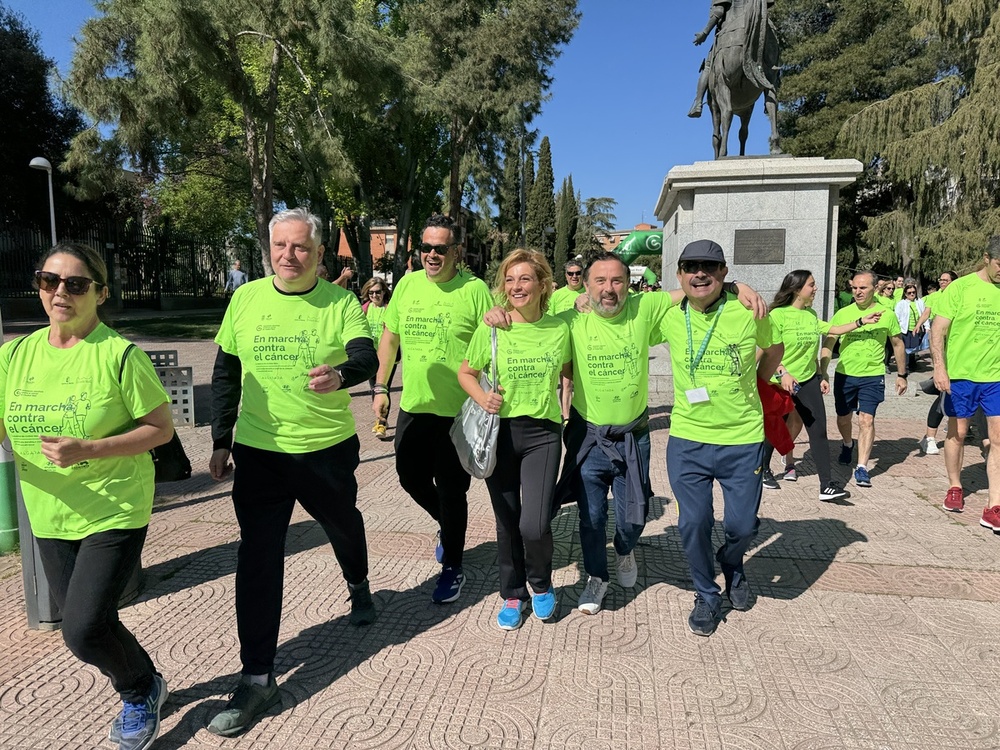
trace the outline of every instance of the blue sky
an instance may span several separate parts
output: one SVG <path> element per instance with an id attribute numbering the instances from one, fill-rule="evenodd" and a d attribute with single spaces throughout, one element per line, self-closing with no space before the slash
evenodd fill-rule
<path id="1" fill-rule="evenodd" d="M 581 0 L 579 7 L 583 15 L 576 33 L 551 70 L 554 82 L 540 117 L 534 123 L 540 138 L 547 135 L 551 142 L 557 190 L 566 174 L 572 174 L 575 188 L 585 197 L 609 196 L 617 200 L 618 228 L 628 228 L 642 221 L 657 224 L 653 211 L 667 171 L 674 166 L 712 158 L 711 123 L 707 110 L 701 119 L 690 119 L 686 115 L 694 95 L 698 69 L 707 47 L 694 47 L 692 37 L 706 24 L 709 0 Z M 30 26 L 40 33 L 43 50 L 65 72 L 73 55 L 73 39 L 86 19 L 97 13 L 89 0 L 2 0 L 10 8 L 22 14 Z M 760 101 L 751 123 L 748 154 L 766 154 L 768 127 Z M 730 152 L 738 153 L 735 128 L 731 137 Z"/>

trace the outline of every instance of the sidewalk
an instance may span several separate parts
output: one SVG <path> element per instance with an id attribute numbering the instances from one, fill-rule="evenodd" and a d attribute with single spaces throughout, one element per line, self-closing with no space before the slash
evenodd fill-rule
<path id="1" fill-rule="evenodd" d="M 277 667 L 282 703 L 239 739 L 220 739 L 203 728 L 229 696 L 239 664 L 232 595 L 238 534 L 227 483 L 209 479 L 208 385 L 216 348 L 211 342 L 135 340 L 147 349 L 178 348 L 181 364 L 194 366 L 197 427 L 178 429 L 196 471 L 189 481 L 160 486 L 144 556 L 145 586 L 139 599 L 121 611 L 170 684 L 158 748 L 506 748 L 701 748 L 825 750 L 835 748 L 945 749 L 1000 748 L 1000 657 L 993 632 L 1000 619 L 1000 540 L 977 524 L 986 498 L 984 465 L 977 448 L 966 450 L 967 511 L 956 515 L 940 509 L 945 487 L 942 456 L 920 457 L 915 451 L 930 397 L 889 397 L 878 414 L 872 489 L 849 486 L 851 505 L 820 504 L 812 461 L 800 460 L 800 480 L 764 494 L 761 531 L 746 566 L 757 600 L 748 612 L 732 612 L 711 639 L 691 635 L 685 622 L 694 597 L 676 530 L 676 512 L 664 469 L 670 395 L 660 388 L 652 393 L 653 487 L 657 495 L 637 556 L 640 582 L 629 592 L 612 583 L 602 613 L 591 617 L 572 610 L 582 586 L 576 509 L 564 509 L 555 521 L 556 579 L 562 610 L 555 623 L 527 620 L 519 631 L 503 633 L 494 624 L 498 606 L 495 525 L 484 484 L 473 481 L 465 568 L 469 580 L 456 604 L 433 606 L 435 526 L 398 487 L 390 445 L 374 440 L 366 388 L 354 388 L 353 406 L 362 446 L 359 503 L 367 522 L 372 584 L 380 619 L 368 630 L 351 628 L 346 587 L 322 531 L 300 510 L 294 514 L 287 541 L 285 604 Z M 105 677 L 68 654 L 58 634 L 27 630 L 18 561 L 0 562 L 0 747 L 43 750 L 107 747 L 107 727 L 120 706 Z"/>

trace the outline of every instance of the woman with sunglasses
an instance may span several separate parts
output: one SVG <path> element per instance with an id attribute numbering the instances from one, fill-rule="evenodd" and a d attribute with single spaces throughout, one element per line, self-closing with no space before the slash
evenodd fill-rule
<path id="1" fill-rule="evenodd" d="M 166 394 L 149 358 L 99 320 L 98 310 L 108 297 L 106 264 L 90 247 L 63 243 L 49 250 L 34 278 L 50 325 L 0 347 L 0 389 L 3 419 L 0 436 L 9 436 L 18 464 L 24 502 L 51 593 L 62 614 L 62 635 L 72 653 L 107 676 L 124 703 L 108 736 L 124 750 L 142 750 L 150 746 L 159 732 L 159 712 L 167 696 L 167 684 L 142 646 L 118 618 L 118 602 L 139 561 L 151 515 L 155 474 L 149 451 L 172 438 L 173 427 Z"/>
<path id="2" fill-rule="evenodd" d="M 383 320 L 391 295 L 386 281 L 379 277 L 373 277 L 366 282 L 361 291 L 362 308 L 366 315 L 374 342 L 374 346 L 377 352 L 384 328 Z M 378 416 L 372 430 L 379 440 L 385 441 L 389 439 L 387 432 L 388 422 L 387 417 Z M 391 383 L 400 357 L 397 349 L 396 362 L 393 366 L 387 382 L 387 390 Z M 369 381 L 374 398 L 375 375 Z M 387 399 L 392 397 L 386 392 Z"/>
<path id="3" fill-rule="evenodd" d="M 501 263 L 494 285 L 494 294 L 513 321 L 508 330 L 497 329 L 497 378 L 499 390 L 484 391 L 478 378 L 492 358 L 491 328 L 482 323 L 474 332 L 457 378 L 462 387 L 487 412 L 500 415 L 496 471 L 485 480 L 496 518 L 502 605 L 496 622 L 502 630 L 514 630 L 521 626 L 522 613 L 530 597 L 534 614 L 540 620 L 549 620 L 556 612 L 556 595 L 552 583 L 553 542 L 551 528 L 552 506 L 561 452 L 561 413 L 557 387 L 561 375 L 571 375 L 569 326 L 562 320 L 546 313 L 551 295 L 552 272 L 543 254 L 533 250 L 515 249 Z"/>
<path id="4" fill-rule="evenodd" d="M 924 300 L 919 298 L 916 285 L 908 283 L 904 285 L 902 298 L 895 304 L 895 314 L 899 322 L 907 358 L 907 371 L 911 372 L 915 369 L 916 361 L 916 353 L 920 350 L 924 329 L 918 323 L 925 309 Z"/>
<path id="5" fill-rule="evenodd" d="M 796 408 L 787 418 L 789 433 L 794 441 L 804 424 L 807 431 L 810 447 L 820 480 L 819 500 L 829 502 L 846 498 L 848 494 L 839 483 L 833 481 L 827 433 L 827 422 L 823 396 L 831 392 L 829 383 L 819 369 L 820 338 L 827 334 L 838 336 L 879 320 L 884 311 L 880 309 L 858 320 L 832 327 L 820 319 L 812 308 L 817 289 L 814 277 L 808 270 L 794 270 L 785 276 L 770 308 L 769 316 L 775 341 L 784 343 L 784 352 L 776 373 L 783 388 L 792 395 Z M 777 490 L 778 484 L 769 468 L 775 448 L 765 442 L 764 487 Z M 784 479 L 797 480 L 793 454 L 787 454 Z"/>

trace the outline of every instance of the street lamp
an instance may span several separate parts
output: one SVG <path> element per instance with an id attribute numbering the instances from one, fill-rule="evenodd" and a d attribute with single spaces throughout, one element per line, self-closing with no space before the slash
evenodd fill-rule
<path id="1" fill-rule="evenodd" d="M 52 179 L 52 166 L 50 162 L 43 157 L 34 157 L 28 165 L 32 168 L 46 171 L 48 176 L 49 209 L 52 246 L 56 246 L 57 242 Z"/>

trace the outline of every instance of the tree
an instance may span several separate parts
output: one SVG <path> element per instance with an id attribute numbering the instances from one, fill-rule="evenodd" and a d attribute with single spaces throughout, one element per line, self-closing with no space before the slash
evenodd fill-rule
<path id="1" fill-rule="evenodd" d="M 583 255 L 585 264 L 602 248 L 600 238 L 607 238 L 614 229 L 616 218 L 614 211 L 617 201 L 609 197 L 599 197 L 585 199 L 581 204 L 581 212 L 578 217 L 578 222 L 576 236 L 576 252 Z"/>
<path id="2" fill-rule="evenodd" d="M 948 43 L 950 65 L 942 67 L 945 74 L 929 83 L 896 93 L 884 101 L 867 107 L 845 123 L 841 133 L 841 144 L 863 161 L 889 186 L 884 210 L 869 218 L 865 237 L 872 246 L 881 251 L 893 241 L 904 243 L 910 255 L 935 268 L 964 267 L 981 254 L 988 235 L 1000 233 L 1000 113 L 996 106 L 996 93 L 1000 86 L 1000 9 L 984 0 L 956 0 L 951 3 L 906 1 L 905 5 L 917 20 L 913 33 Z"/>
<path id="3" fill-rule="evenodd" d="M 519 143 L 511 138 L 505 145 L 503 175 L 497 197 L 498 219 L 498 230 L 502 239 L 501 246 L 505 249 L 515 246 L 520 230 L 520 186 L 521 164 Z"/>
<path id="4" fill-rule="evenodd" d="M 574 247 L 573 242 L 576 229 L 576 218 L 580 210 L 576 200 L 572 182 L 572 176 L 568 175 L 564 180 L 556 204 L 556 225 L 553 269 L 557 274 L 571 256 Z"/>
<path id="5" fill-rule="evenodd" d="M 53 62 L 42 54 L 38 33 L 27 26 L 21 16 L 12 12 L 0 2 L 0 105 L 4 114 L 0 121 L 0 204 L 0 223 L 31 225 L 40 228 L 49 227 L 49 212 L 44 175 L 28 168 L 29 160 L 39 156 L 47 158 L 56 168 L 63 159 L 71 137 L 84 126 L 79 112 L 51 93 L 48 80 L 54 69 Z M 65 217 L 67 199 L 61 192 L 66 180 L 58 169 L 53 170 L 53 179 L 57 209 Z"/>
<path id="6" fill-rule="evenodd" d="M 526 233 L 528 204 L 528 197 L 532 194 L 535 177 L 534 155 L 530 150 L 525 153 L 522 170 L 521 189 L 521 212 L 520 221 L 519 244 L 527 245 Z"/>
<path id="7" fill-rule="evenodd" d="M 526 227 L 526 245 L 542 250 L 551 264 L 553 260 L 556 218 L 554 189 L 554 177 L 552 167 L 550 139 L 546 136 L 541 142 L 538 160 L 538 169 L 529 200 Z"/>

